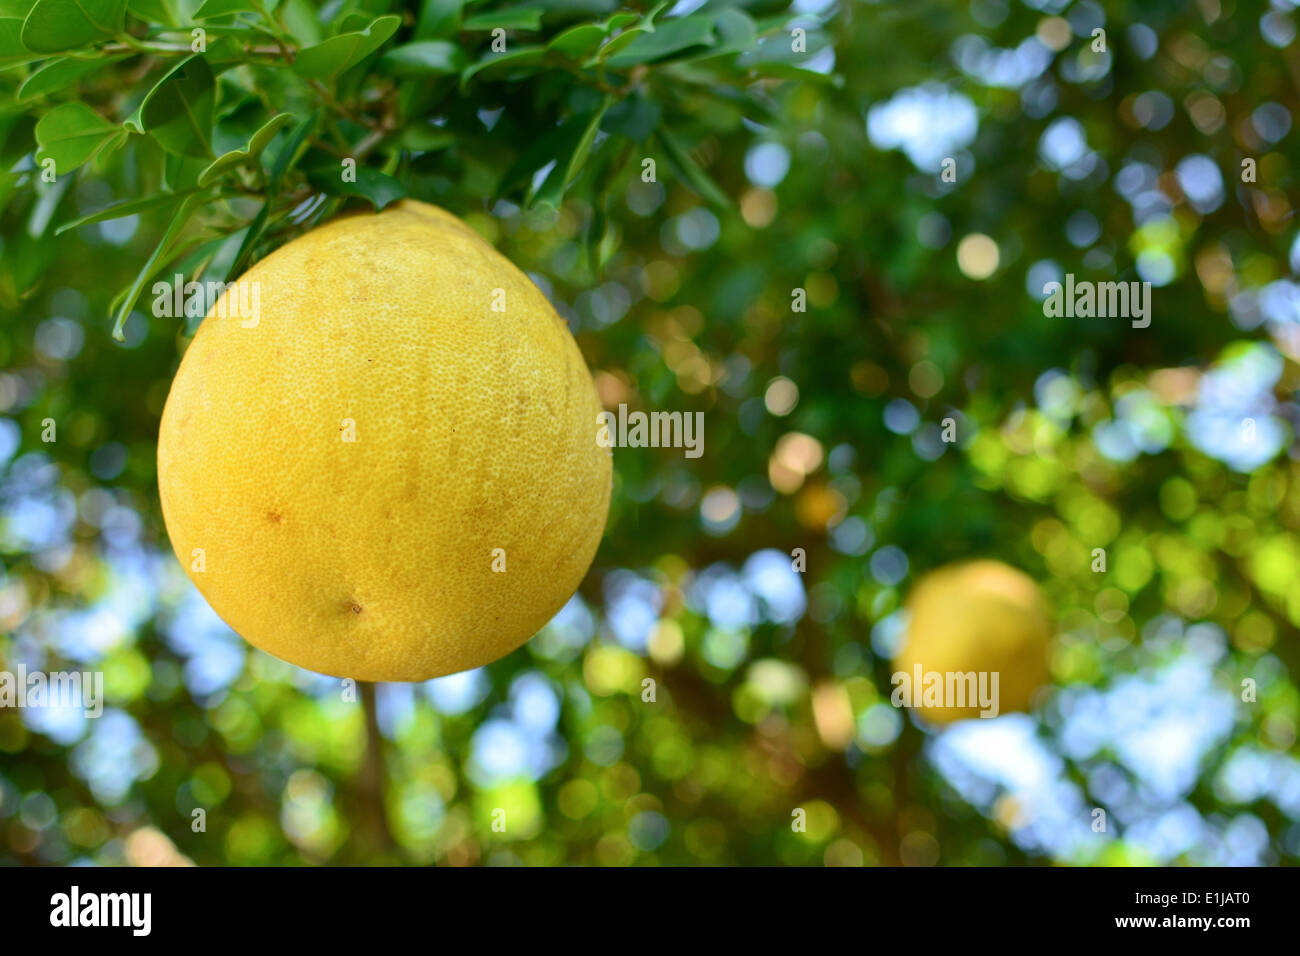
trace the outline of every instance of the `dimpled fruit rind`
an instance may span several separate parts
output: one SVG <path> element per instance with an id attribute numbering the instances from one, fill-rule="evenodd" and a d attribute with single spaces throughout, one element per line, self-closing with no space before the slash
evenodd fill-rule
<path id="1" fill-rule="evenodd" d="M 158 443 L 159 491 L 168 534 L 182 567 L 219 616 L 248 642 L 277 657 L 319 673 L 370 681 L 419 681 L 484 665 L 521 646 L 567 602 L 591 564 L 604 529 L 611 494 L 611 453 L 595 442 L 599 404 L 590 374 L 567 326 L 529 279 L 461 220 L 436 207 L 405 200 L 379 213 L 340 217 L 294 240 L 259 262 L 213 307 L 185 352 L 164 409 Z"/>

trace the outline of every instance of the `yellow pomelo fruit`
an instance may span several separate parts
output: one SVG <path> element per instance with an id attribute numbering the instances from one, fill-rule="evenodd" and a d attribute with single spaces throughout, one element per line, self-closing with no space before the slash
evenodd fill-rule
<path id="1" fill-rule="evenodd" d="M 590 374 L 566 325 L 531 281 L 459 219 L 436 207 L 406 200 L 380 213 L 340 217 L 283 246 L 244 274 L 244 296 L 229 289 L 205 319 L 183 357 L 164 410 L 158 444 L 159 493 L 167 529 L 177 557 L 213 609 L 251 644 L 287 661 L 320 673 L 371 681 L 418 681 L 483 665 L 515 650 L 565 605 L 589 567 L 603 532 L 611 493 L 611 456 L 596 443 L 599 404 Z"/>
<path id="2" fill-rule="evenodd" d="M 998 713 L 1028 709 L 1034 692 L 1049 681 L 1048 646 L 1054 631 L 1047 604 L 1036 582 L 1020 571 L 994 560 L 977 560 L 942 567 L 922 577 L 907 599 L 908 621 L 906 639 L 893 663 L 895 671 L 914 676 L 918 664 L 922 673 L 998 673 Z M 934 722 L 944 723 L 980 716 L 980 706 L 917 707 L 921 717 Z M 913 685 L 913 693 L 920 704 L 921 689 Z"/>

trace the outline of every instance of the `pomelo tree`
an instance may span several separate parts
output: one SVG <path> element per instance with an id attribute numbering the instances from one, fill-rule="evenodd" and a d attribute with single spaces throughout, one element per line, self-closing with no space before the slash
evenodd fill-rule
<path id="1" fill-rule="evenodd" d="M 201 863 L 380 862 L 776 863 L 1294 862 L 1300 538 L 1295 297 L 1293 16 L 1281 10 L 1226 15 L 1227 4 L 1181 2 L 1150 11 L 1101 2 L 694 3 L 228 0 L 0 0 L 0 669 L 91 670 L 105 675 L 102 717 L 0 707 L 0 860 L 28 863 L 185 856 Z M 153 474 L 159 419 L 176 364 L 214 291 L 282 243 L 342 210 L 384 207 L 403 195 L 451 209 L 529 273 L 568 320 L 607 407 L 704 414 L 703 455 L 672 448 L 617 448 L 610 521 L 594 567 L 569 606 L 526 647 L 481 671 L 424 685 L 344 686 L 248 651 L 200 601 L 168 552 Z M 974 557 L 996 558 L 1034 577 L 1054 609 L 1052 686 L 992 744 L 976 722 L 940 731 L 888 702 L 907 592 L 924 571 Z M 1063 278 L 1152 283 L 1152 322 L 1047 315 L 1042 288 Z"/>

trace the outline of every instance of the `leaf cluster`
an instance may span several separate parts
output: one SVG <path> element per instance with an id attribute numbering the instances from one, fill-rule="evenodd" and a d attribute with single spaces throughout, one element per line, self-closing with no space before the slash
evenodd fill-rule
<path id="1" fill-rule="evenodd" d="M 807 63 L 827 41 L 812 22 L 781 3 L 705 4 L 684 15 L 670 17 L 668 0 L 641 9 L 599 0 L 502 4 L 487 0 L 335 0 L 320 5 L 302 0 L 0 0 L 0 164 L 0 209 L 25 184 L 43 192 L 81 169 L 128 169 L 129 192 L 106 206 L 56 221 L 53 234 L 125 216 L 147 214 L 166 218 L 160 241 L 114 304 L 117 338 L 145 283 L 168 266 L 192 278 L 227 282 L 285 239 L 357 200 L 379 209 L 407 195 L 460 205 L 470 195 L 488 207 L 502 198 L 528 208 L 558 209 L 566 196 L 579 196 L 593 212 L 586 228 L 592 251 L 600 249 L 608 228 L 604 211 L 611 184 L 660 160 L 688 187 L 718 206 L 729 198 L 698 158 L 701 140 L 768 124 L 774 115 L 773 87 L 790 81 L 833 82 Z"/>

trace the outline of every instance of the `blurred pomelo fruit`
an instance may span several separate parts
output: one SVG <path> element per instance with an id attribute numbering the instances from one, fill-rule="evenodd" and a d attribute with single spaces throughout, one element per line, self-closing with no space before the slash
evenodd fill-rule
<path id="1" fill-rule="evenodd" d="M 595 440 L 599 404 L 592 380 L 570 332 L 534 284 L 463 222 L 439 208 L 407 200 L 380 213 L 340 217 L 291 242 L 254 266 L 240 281 L 259 284 L 258 315 L 209 313 L 182 359 L 163 413 L 158 446 L 159 491 L 170 540 L 189 576 L 217 613 L 250 643 L 282 659 L 324 674 L 374 681 L 417 681 L 481 666 L 508 653 L 528 639 L 567 602 L 590 565 L 603 531 L 610 499 L 611 457 Z"/>
<path id="2" fill-rule="evenodd" d="M 923 673 L 998 673 L 998 713 L 1028 710 L 1034 692 L 1049 681 L 1048 648 L 1053 629 L 1047 604 L 1036 582 L 1020 571 L 994 560 L 978 560 L 944 566 L 922 577 L 906 600 L 909 617 L 906 640 L 893 663 L 895 671 L 913 675 L 918 663 Z M 921 717 L 941 724 L 980 716 L 980 706 L 917 707 Z M 921 689 L 912 687 L 919 704 Z"/>

